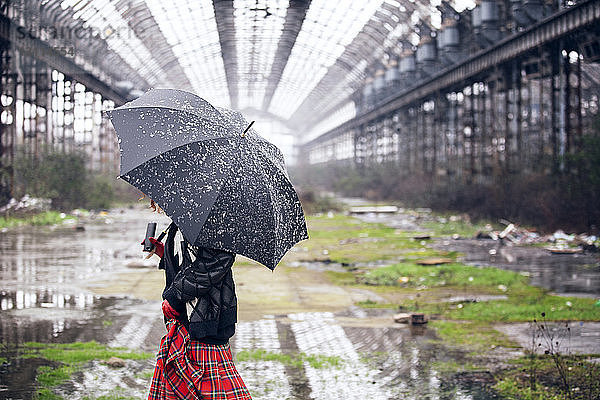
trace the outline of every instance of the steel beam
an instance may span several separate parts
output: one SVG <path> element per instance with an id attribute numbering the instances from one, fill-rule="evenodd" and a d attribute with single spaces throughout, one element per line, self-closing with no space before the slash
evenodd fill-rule
<path id="1" fill-rule="evenodd" d="M 268 110 L 275 91 L 279 83 L 288 60 L 302 26 L 312 0 L 290 0 L 289 6 L 287 11 L 282 34 L 280 38 L 266 86 L 266 90 L 262 105 L 262 109 L 266 111 Z"/>
<path id="2" fill-rule="evenodd" d="M 523 31 L 510 36 L 494 45 L 480 51 L 461 63 L 454 64 L 442 70 L 431 78 L 412 87 L 390 98 L 371 111 L 364 113 L 303 145 L 306 146 L 326 140 L 348 130 L 374 120 L 410 104 L 426 99 L 439 90 L 450 89 L 459 85 L 467 85 L 469 79 L 473 79 L 481 74 L 492 70 L 497 66 L 519 57 L 529 52 L 535 51 L 542 45 L 551 43 L 566 36 L 574 34 L 587 27 L 600 23 L 600 0 L 587 0 L 574 5 L 543 20 Z"/>
<path id="3" fill-rule="evenodd" d="M 164 79 L 182 89 L 191 89 L 192 85 L 171 46 L 161 31 L 157 22 L 145 2 L 139 2 L 132 5 L 130 0 L 120 0 L 115 4 L 115 8 L 122 14 L 123 19 L 127 20 L 129 26 L 148 50 L 159 66 L 167 75 Z"/>
<path id="4" fill-rule="evenodd" d="M 235 36 L 234 11 L 233 0 L 213 0 L 213 4 L 215 15 L 221 50 L 228 87 L 229 95 L 231 103 L 231 108 L 238 109 L 238 101 L 239 91 L 237 70 L 238 72 L 237 52 Z"/>
<path id="5" fill-rule="evenodd" d="M 49 66 L 76 80 L 92 90 L 102 94 L 105 97 L 112 100 L 117 104 L 123 104 L 126 100 L 124 96 L 117 92 L 105 83 L 78 65 L 71 59 L 66 57 L 39 39 L 24 35 L 16 30 L 20 27 L 4 16 L 0 14 L 0 37 L 10 42 L 13 47 L 23 54 L 44 62 Z"/>

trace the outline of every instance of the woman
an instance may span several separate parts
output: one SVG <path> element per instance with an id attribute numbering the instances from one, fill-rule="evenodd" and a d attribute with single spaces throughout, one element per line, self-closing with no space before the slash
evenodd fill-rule
<path id="1" fill-rule="evenodd" d="M 233 362 L 229 342 L 234 333 L 237 320 L 237 301 L 231 267 L 235 259 L 235 254 L 221 250 L 192 246 L 183 238 L 177 250 L 177 227 L 173 222 L 168 229 L 167 239 L 164 244 L 154 238 L 149 239 L 155 246 L 155 253 L 161 257 L 160 268 L 165 270 L 166 280 L 162 308 L 168 333 L 162 338 L 148 400 L 181 399 L 212 399 L 217 400 L 252 399 Z"/>

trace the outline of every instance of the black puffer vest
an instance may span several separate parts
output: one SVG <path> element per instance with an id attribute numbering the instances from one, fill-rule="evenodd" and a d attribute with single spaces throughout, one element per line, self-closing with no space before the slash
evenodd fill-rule
<path id="1" fill-rule="evenodd" d="M 184 239 L 181 250 L 182 260 L 174 253 L 174 241 L 177 227 L 171 223 L 165 244 L 164 255 L 158 268 L 165 269 L 166 285 L 162 298 L 169 301 L 172 307 L 180 313 L 180 321 L 188 328 L 191 338 L 209 344 L 225 344 L 235 332 L 235 324 L 237 320 L 237 300 L 231 267 L 235 260 L 235 254 L 223 250 L 191 246 Z M 188 316 L 186 303 L 192 306 Z M 191 253 L 196 257 L 192 262 Z"/>

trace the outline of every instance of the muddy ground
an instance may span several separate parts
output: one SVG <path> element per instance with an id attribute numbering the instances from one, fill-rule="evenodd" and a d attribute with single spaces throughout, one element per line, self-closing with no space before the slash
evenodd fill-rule
<path id="1" fill-rule="evenodd" d="M 469 351 L 442 343 L 431 328 L 393 323 L 394 309 L 359 307 L 360 303 L 397 303 L 398 294 L 333 283 L 327 273 L 343 267 L 325 263 L 310 264 L 295 262 L 295 253 L 304 251 L 300 245 L 290 254 L 290 260 L 272 272 L 240 256 L 234 268 L 239 302 L 239 324 L 231 343 L 241 375 L 256 399 L 493 399 L 498 397 L 490 388 L 494 372 L 523 351 L 518 348 L 498 349 L 487 354 L 488 359 L 476 368 L 460 368 Z M 0 399 L 30 399 L 39 386 L 35 379 L 37 368 L 44 360 L 16 358 L 25 341 L 62 343 L 96 341 L 113 348 L 125 347 L 137 351 L 155 352 L 164 330 L 160 309 L 160 296 L 164 283 L 163 273 L 155 269 L 158 260 L 143 261 L 139 252 L 139 242 L 149 219 L 158 219 L 160 225 L 166 227 L 166 218 L 135 208 L 117 210 L 88 219 L 79 229 L 69 226 L 54 228 L 22 228 L 3 233 L 0 243 L 2 289 L 0 299 L 0 338 L 3 345 L 0 354 L 5 360 L 0 371 Z M 70 379 L 52 390 L 54 394 L 69 399 L 144 399 L 154 363 L 151 358 L 125 361 L 126 367 L 112 368 L 99 361 L 90 361 Z M 600 354 L 600 325 L 588 321 L 571 334 L 572 350 Z M 525 347 L 529 336 L 527 324 L 497 324 L 496 328 Z M 466 294 L 447 292 L 448 297 Z"/>

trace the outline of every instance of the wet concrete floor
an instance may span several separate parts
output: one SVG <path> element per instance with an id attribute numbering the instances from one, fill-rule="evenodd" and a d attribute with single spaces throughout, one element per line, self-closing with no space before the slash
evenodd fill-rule
<path id="1" fill-rule="evenodd" d="M 231 344 L 235 353 L 260 349 L 277 354 L 299 354 L 332 357 L 340 362 L 336 365 L 291 364 L 279 361 L 243 361 L 236 364 L 255 399 L 461 399 L 480 400 L 497 398 L 487 388 L 492 377 L 485 371 L 475 371 L 451 376 L 444 374 L 440 364 L 461 362 L 464 355 L 433 341 L 434 333 L 425 327 L 412 327 L 391 323 L 391 310 L 366 310 L 352 306 L 357 297 L 378 296 L 373 293 L 360 293 L 314 281 L 311 273 L 281 270 L 257 278 L 257 271 L 247 267 L 235 267 L 240 301 L 240 321 Z M 56 228 L 30 227 L 4 232 L 0 235 L 0 356 L 8 358 L 9 364 L 0 368 L 0 399 L 30 399 L 34 390 L 35 369 L 42 361 L 15 359 L 14 354 L 22 343 L 29 341 L 50 342 L 97 341 L 108 345 L 155 352 L 164 330 L 160 312 L 161 272 L 141 266 L 140 243 L 147 221 L 159 219 L 159 226 L 167 227 L 168 219 L 145 210 L 124 208 L 88 221 L 83 231 L 67 226 Z M 116 393 L 124 397 L 145 398 L 153 360 L 127 362 L 127 367 L 115 370 L 97 362 L 90 364 L 57 392 L 68 399 L 94 398 Z M 270 304 L 260 298 L 260 291 L 272 291 L 275 299 L 281 298 L 282 305 Z M 316 291 L 320 297 L 327 292 L 335 294 L 326 304 L 312 301 Z M 258 278 L 267 282 L 259 288 Z"/>

